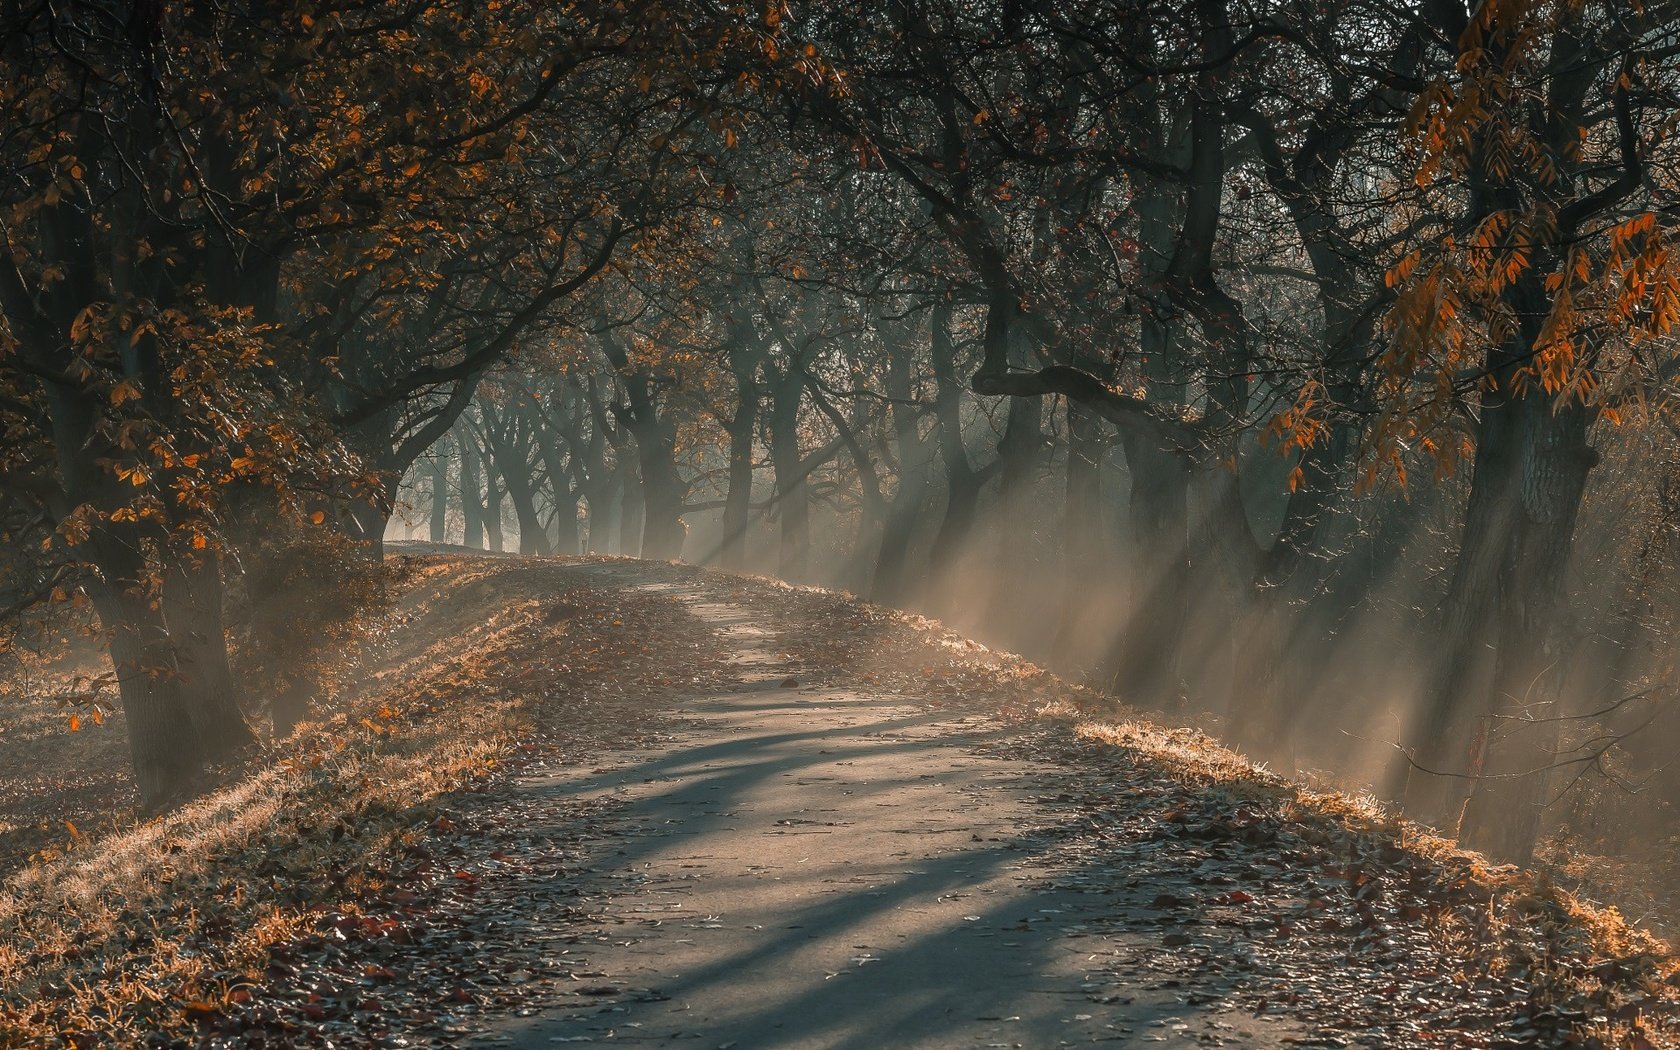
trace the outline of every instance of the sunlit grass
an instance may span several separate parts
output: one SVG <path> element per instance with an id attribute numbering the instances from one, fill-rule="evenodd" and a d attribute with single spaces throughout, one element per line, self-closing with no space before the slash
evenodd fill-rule
<path id="1" fill-rule="evenodd" d="M 74 840 L 17 871 L 0 890 L 0 1046 L 59 1041 L 91 1046 L 122 1045 L 181 1024 L 183 1004 L 217 1000 L 229 990 L 210 981 L 211 975 L 258 968 L 268 946 L 294 936 L 311 922 L 310 910 L 285 892 L 319 875 L 350 869 L 426 820 L 430 803 L 493 770 L 523 723 L 517 701 L 493 690 L 460 686 L 482 677 L 486 665 L 518 633 L 530 631 L 535 602 L 523 596 L 481 622 L 460 619 L 464 610 L 482 611 L 489 572 L 459 572 L 442 562 L 427 565 L 410 580 L 395 617 L 413 622 L 394 633 L 382 668 L 368 668 L 368 685 L 318 722 L 308 723 L 271 751 L 258 769 L 164 816 Z M 268 877 L 274 863 L 284 866 L 286 880 Z"/>

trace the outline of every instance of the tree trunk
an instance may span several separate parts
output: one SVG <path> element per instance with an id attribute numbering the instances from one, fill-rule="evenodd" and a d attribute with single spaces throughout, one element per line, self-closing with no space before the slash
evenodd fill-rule
<path id="1" fill-rule="evenodd" d="M 621 526 L 625 484 L 620 472 L 614 469 L 586 494 L 587 551 L 594 554 L 611 554 L 620 552 Z"/>
<path id="2" fill-rule="evenodd" d="M 663 421 L 657 421 L 637 434 L 637 446 L 642 482 L 643 524 L 642 557 L 664 560 L 681 558 L 687 528 L 682 519 L 685 493 L 676 468 L 672 440 Z"/>
<path id="3" fill-rule="evenodd" d="M 1405 792 L 1407 813 L 1449 829 L 1507 859 L 1523 860 L 1532 852 L 1540 814 L 1536 793 L 1543 790 L 1543 778 L 1516 775 L 1551 763 L 1546 733 L 1512 731 L 1524 720 L 1555 715 L 1550 706 L 1561 674 L 1557 616 L 1578 512 L 1588 474 L 1599 458 L 1587 441 L 1589 409 L 1577 403 L 1558 406 L 1533 382 L 1515 390 L 1515 378 L 1526 362 L 1545 314 L 1541 274 L 1531 272 L 1520 279 L 1512 295 L 1522 307 L 1520 340 L 1489 353 L 1494 386 L 1483 393 L 1472 486 L 1458 559 L 1442 617 L 1438 660 L 1426 694 L 1424 718 L 1414 737 L 1417 769 L 1411 769 Z"/>
<path id="4" fill-rule="evenodd" d="M 473 549 L 484 549 L 484 507 L 479 467 L 480 463 L 479 450 L 469 434 L 463 432 L 458 443 L 461 455 L 460 482 L 460 496 L 464 522 L 463 545 Z"/>
<path id="5" fill-rule="evenodd" d="M 758 410 L 758 392 L 754 372 L 738 369 L 736 375 L 737 409 L 726 427 L 730 440 L 726 490 L 721 525 L 723 534 L 719 552 L 720 566 L 733 571 L 742 571 L 747 565 L 747 533 L 749 528 L 753 481 L 753 448 Z"/>
<path id="6" fill-rule="evenodd" d="M 545 527 L 537 510 L 528 453 L 516 443 L 498 443 L 493 446 L 493 455 L 509 499 L 513 506 L 519 532 L 519 554 L 527 556 L 546 556 L 552 553 Z"/>
<path id="7" fill-rule="evenodd" d="M 516 478 L 513 474 L 504 473 L 509 497 L 513 505 L 519 531 L 519 554 L 529 556 L 547 556 L 553 553 L 544 525 L 536 507 L 529 477 Z"/>
<path id="8" fill-rule="evenodd" d="M 353 496 L 347 503 L 348 525 L 351 535 L 360 542 L 369 560 L 376 563 L 382 559 L 384 554 L 384 538 L 389 526 L 392 508 L 391 500 L 384 493 L 364 493 Z"/>
<path id="9" fill-rule="evenodd" d="M 918 582 L 907 579 L 906 566 L 915 530 L 926 508 L 931 464 L 930 442 L 921 436 L 913 396 L 908 348 L 903 352 L 889 353 L 885 388 L 893 401 L 891 408 L 893 429 L 900 465 L 899 485 L 884 525 L 870 591 L 871 599 L 888 605 L 907 606 Z"/>
<path id="10" fill-rule="evenodd" d="M 503 490 L 493 457 L 485 457 L 480 461 L 484 476 L 485 490 L 485 509 L 484 524 L 487 549 L 493 552 L 504 552 L 506 548 L 503 532 Z"/>
<path id="11" fill-rule="evenodd" d="M 989 605 L 993 615 L 1006 617 L 1018 609 L 1019 597 L 1030 589 L 1030 581 L 1040 568 L 1029 542 L 1033 531 L 1033 496 L 1045 440 L 1042 430 L 1043 401 L 1041 397 L 1011 397 L 1008 407 L 1005 430 L 998 444 L 1000 475 L 996 506 L 991 516 L 995 529 Z"/>
<path id="12" fill-rule="evenodd" d="M 1063 585 L 1060 619 L 1053 649 L 1058 662 L 1065 664 L 1074 659 L 1079 647 L 1079 636 L 1090 605 L 1086 597 L 1091 591 L 1093 572 L 1101 573 L 1107 564 L 1102 508 L 1100 461 L 1103 445 L 1099 420 L 1077 402 L 1067 401 L 1068 456 L 1066 467 L 1062 529 Z"/>
<path id="13" fill-rule="evenodd" d="M 1556 722 L 1529 720 L 1554 718 L 1565 670 L 1564 587 L 1577 519 L 1588 474 L 1599 458 L 1587 441 L 1588 409 L 1577 403 L 1555 410 L 1547 403 L 1525 404 L 1524 454 L 1518 494 L 1522 518 L 1500 580 L 1501 628 L 1489 712 L 1482 724 L 1483 753 L 1460 831 L 1467 845 L 1508 860 L 1527 861 L 1537 840 L 1548 778 L 1544 770 L 1555 760 Z"/>
<path id="14" fill-rule="evenodd" d="M 555 507 L 555 536 L 554 553 L 565 556 L 576 556 L 582 547 L 578 513 L 579 505 L 579 492 L 568 483 L 562 488 L 557 486 L 554 493 Z"/>
<path id="15" fill-rule="evenodd" d="M 174 651 L 161 612 L 144 596 L 109 584 L 92 589 L 94 604 L 109 639 L 110 652 L 116 671 L 136 784 L 143 809 L 153 810 L 184 791 L 203 767 L 203 746 L 182 688 Z"/>
<path id="16" fill-rule="evenodd" d="M 947 494 L 945 510 L 930 549 L 932 575 L 937 586 L 944 585 L 960 554 L 965 549 L 977 518 L 977 506 L 984 479 L 973 467 L 964 441 L 962 423 L 962 404 L 965 388 L 957 373 L 954 346 L 950 336 L 951 308 L 941 303 L 932 312 L 930 346 L 936 384 L 935 407 L 937 442 L 944 468 Z"/>
<path id="17" fill-rule="evenodd" d="M 1189 617 L 1191 590 L 1189 531 L 1190 468 L 1181 457 L 1151 441 L 1146 435 L 1128 431 L 1120 435 L 1132 476 L 1128 510 L 1134 546 L 1131 587 L 1131 608 L 1103 670 L 1115 692 L 1129 703 L 1158 708 L 1168 707 L 1177 699 L 1181 678 L 1181 649 Z"/>
<path id="18" fill-rule="evenodd" d="M 447 542 L 448 476 L 448 456 L 441 445 L 434 449 L 431 465 L 429 539 L 432 544 L 443 544 Z"/>
<path id="19" fill-rule="evenodd" d="M 229 666 L 223 614 L 223 589 L 219 559 L 213 551 L 206 551 L 171 568 L 162 589 L 162 607 L 181 678 L 181 688 L 208 761 L 222 761 L 255 740 L 241 712 L 240 692 Z"/>
<path id="20" fill-rule="evenodd" d="M 644 504 L 643 487 L 638 471 L 633 465 L 622 464 L 617 472 L 621 485 L 619 508 L 619 553 L 634 557 L 642 556 Z"/>
<path id="21" fill-rule="evenodd" d="M 781 378 L 772 389 L 771 412 L 769 433 L 770 455 L 775 476 L 775 500 L 780 522 L 781 542 L 778 561 L 778 573 L 784 580 L 799 581 L 804 579 L 808 568 L 810 541 L 809 497 L 806 474 L 799 446 L 799 414 L 804 392 L 804 376 L 791 366 L 789 374 Z"/>
<path id="22" fill-rule="evenodd" d="M 675 430 L 659 411 L 656 380 L 646 368 L 632 362 L 628 349 L 612 331 L 599 333 L 599 345 L 616 370 L 625 392 L 627 404 L 617 410 L 621 421 L 633 436 L 640 476 L 639 507 L 641 530 L 639 545 L 642 557 L 657 559 L 679 559 L 687 529 L 682 519 L 687 493 L 675 463 Z M 630 514 L 625 514 L 625 525 L 629 524 Z"/>

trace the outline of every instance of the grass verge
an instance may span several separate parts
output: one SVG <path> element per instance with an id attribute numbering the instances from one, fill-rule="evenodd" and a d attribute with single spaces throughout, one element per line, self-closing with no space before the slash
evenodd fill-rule
<path id="1" fill-rule="evenodd" d="M 533 707 L 569 709 L 577 739 L 605 746 L 624 714 L 601 705 L 602 686 L 644 658 L 649 646 L 648 600 L 593 588 L 555 563 L 431 556 L 415 560 L 379 633 L 386 637 L 359 669 L 360 682 L 326 715 L 268 751 L 251 771 L 177 810 L 155 819 L 105 818 L 115 826 L 99 834 L 79 833 L 21 866 L 0 887 L 0 1046 L 193 1045 L 212 1019 L 248 999 L 277 948 L 311 932 L 326 909 L 379 889 L 387 858 L 427 827 L 447 795 L 481 786 L 499 773 L 534 726 Z M 94 761 L 113 747 L 90 747 Z"/>

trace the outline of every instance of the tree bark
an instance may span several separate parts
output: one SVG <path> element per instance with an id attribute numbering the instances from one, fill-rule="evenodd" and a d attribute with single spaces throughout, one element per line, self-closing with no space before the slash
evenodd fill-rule
<path id="1" fill-rule="evenodd" d="M 583 457 L 582 469 L 578 471 L 578 479 L 587 510 L 588 552 L 606 554 L 620 550 L 619 539 L 625 484 L 622 474 L 627 453 L 619 429 L 609 416 L 594 378 L 586 381 L 574 381 L 572 385 L 576 398 L 572 403 L 575 408 L 568 416 L 567 432 L 573 455 Z M 589 424 L 587 439 L 583 429 L 586 416 Z M 613 465 L 608 464 L 609 448 L 613 455 Z"/>
<path id="2" fill-rule="evenodd" d="M 1531 733 L 1526 747 L 1509 730 L 1531 715 L 1547 716 L 1561 672 L 1558 615 L 1578 511 L 1589 473 L 1599 458 L 1586 439 L 1591 411 L 1577 402 L 1559 407 L 1532 382 L 1515 389 L 1515 379 L 1537 339 L 1545 311 L 1541 274 L 1531 272 L 1518 280 L 1520 333 L 1505 346 L 1491 349 L 1489 367 L 1495 384 L 1483 393 L 1471 490 L 1453 579 L 1445 604 L 1435 665 L 1414 750 L 1416 763 L 1405 788 L 1406 809 L 1508 859 L 1524 860 L 1533 849 L 1540 812 L 1535 792 L 1543 790 L 1543 778 L 1516 775 L 1550 762 L 1543 740 Z"/>
<path id="3" fill-rule="evenodd" d="M 1089 607 L 1086 597 L 1092 589 L 1092 574 L 1107 565 L 1102 505 L 1100 461 L 1103 445 L 1096 417 L 1076 401 L 1066 402 L 1068 444 L 1062 524 L 1063 591 L 1060 617 L 1053 649 L 1058 663 L 1068 664 L 1075 657 L 1082 623 Z"/>
<path id="4" fill-rule="evenodd" d="M 1189 618 L 1191 587 L 1189 532 L 1190 466 L 1180 456 L 1149 441 L 1147 435 L 1122 430 L 1121 438 L 1132 477 L 1128 511 L 1134 545 L 1131 610 L 1104 665 L 1112 689 L 1128 702 L 1161 709 L 1177 699 L 1180 682 L 1181 648 Z"/>
<path id="5" fill-rule="evenodd" d="M 538 452 L 544 463 L 554 504 L 555 522 L 553 553 L 570 556 L 578 554 L 581 547 L 578 516 L 581 488 L 573 484 L 570 471 L 576 469 L 575 457 L 569 464 L 557 435 L 539 425 L 535 440 Z M 577 456 L 574 446 L 572 456 Z"/>
<path id="6" fill-rule="evenodd" d="M 443 544 L 447 542 L 448 478 L 448 457 L 446 447 L 441 444 L 434 449 L 430 466 L 429 539 L 432 544 Z"/>
<path id="7" fill-rule="evenodd" d="M 756 427 L 756 391 L 751 381 L 738 382 L 740 406 L 727 427 L 730 439 L 726 489 L 721 524 L 723 534 L 719 552 L 719 564 L 726 569 L 739 572 L 746 567 L 754 468 L 753 457 L 754 434 Z"/>
<path id="8" fill-rule="evenodd" d="M 460 475 L 460 497 L 463 514 L 463 545 L 472 549 L 485 549 L 484 523 L 484 508 L 479 467 L 480 457 L 478 448 L 470 433 L 463 430 L 458 439 L 461 460 Z"/>
<path id="9" fill-rule="evenodd" d="M 645 507 L 644 490 L 638 467 L 633 463 L 621 463 L 617 472 L 622 487 L 619 494 L 619 552 L 632 557 L 641 557 L 645 533 L 644 522 Z"/>
<path id="10" fill-rule="evenodd" d="M 921 435 L 911 378 L 910 354 L 891 347 L 887 361 L 886 390 L 892 400 L 891 419 L 900 466 L 899 486 L 884 525 L 870 591 L 871 598 L 884 604 L 903 607 L 910 604 L 921 581 L 909 579 L 906 567 L 916 528 L 926 508 L 930 483 L 931 441 Z"/>
<path id="11" fill-rule="evenodd" d="M 587 532 L 587 549 L 590 554 L 619 554 L 622 531 L 621 518 L 623 512 L 625 481 L 620 471 L 614 469 L 591 494 L 586 496 Z"/>
<path id="12" fill-rule="evenodd" d="M 143 808 L 155 810 L 184 791 L 203 768 L 205 751 L 184 692 L 175 654 L 161 611 L 128 580 L 116 585 L 102 584 L 90 590 L 109 641 L 109 648 L 116 673 L 137 789 Z"/>
<path id="13" fill-rule="evenodd" d="M 507 485 L 508 496 L 513 505 L 519 532 L 519 554 L 529 556 L 547 556 L 553 553 L 546 529 L 536 507 L 532 483 L 528 475 L 520 475 L 512 465 L 503 469 L 502 476 Z"/>
<path id="14" fill-rule="evenodd" d="M 222 761 L 255 740 L 241 712 L 241 694 L 229 666 L 223 611 L 223 588 L 219 556 L 209 550 L 185 557 L 166 575 L 162 592 L 163 611 L 181 677 L 181 688 L 208 761 Z"/>
<path id="15" fill-rule="evenodd" d="M 506 548 L 503 531 L 503 492 L 493 456 L 484 456 L 480 461 L 484 479 L 485 510 L 484 521 L 486 548 L 493 552 L 504 552 Z"/>
<path id="16" fill-rule="evenodd" d="M 784 580 L 799 581 L 805 578 L 808 568 L 810 541 L 809 492 L 799 445 L 799 416 L 804 394 L 804 376 L 791 362 L 787 372 L 772 385 L 769 434 L 770 456 L 775 477 L 776 507 L 780 522 L 781 541 L 778 562 L 778 573 Z"/>
<path id="17" fill-rule="evenodd" d="M 968 541 L 977 519 L 978 499 L 986 477 L 974 469 L 963 437 L 962 406 L 965 388 L 956 370 L 955 350 L 950 331 L 952 311 L 949 305 L 941 304 L 934 309 L 931 320 L 930 350 L 936 385 L 935 406 L 937 442 L 944 468 L 947 496 L 945 509 L 930 550 L 930 564 L 936 584 L 943 585 Z"/>

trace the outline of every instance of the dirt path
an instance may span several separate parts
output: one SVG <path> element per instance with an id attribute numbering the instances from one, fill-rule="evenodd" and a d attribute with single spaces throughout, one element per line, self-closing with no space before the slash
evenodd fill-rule
<path id="1" fill-rule="evenodd" d="M 1199 732 L 1152 723 L 1029 664 L 919 620 L 834 595 L 682 566 L 615 559 L 486 559 L 446 551 L 401 565 L 402 590 L 353 689 L 268 764 L 168 818 L 73 847 L 0 888 L 0 1046 L 402 1050 L 611 1044 L 710 1048 L 1049 1047 L 1073 1045 L 1378 1047 L 1390 1050 L 1680 1049 L 1680 963 L 1617 917 L 1558 894 L 1543 874 L 1488 866 L 1356 799 L 1299 785 L 1252 767 Z"/>
<path id="2" fill-rule="evenodd" d="M 1148 955 L 1188 938 L 1162 933 L 1159 899 L 1184 873 L 1127 879 L 1122 871 L 1071 871 L 1052 848 L 1048 829 L 1077 816 L 1073 802 L 1058 802 L 1053 768 L 992 753 L 1014 730 L 975 714 L 931 711 L 855 689 L 807 685 L 765 616 L 697 583 L 675 583 L 642 566 L 607 563 L 579 569 L 680 599 L 733 650 L 734 683 L 688 697 L 677 712 L 682 728 L 659 748 L 617 755 L 610 766 L 525 776 L 513 787 L 527 840 L 561 839 L 593 857 L 594 874 L 574 890 L 593 904 L 556 943 L 562 976 L 542 1010 L 498 1021 L 477 1045 L 535 1047 L 613 1042 L 712 1048 L 1051 1047 L 1094 1043 L 1269 1046 L 1302 1040 L 1302 1030 L 1282 1020 L 1226 1009 L 1227 978 L 1211 973 L 1153 971 Z M 597 816 L 583 829 L 570 816 L 580 805 Z"/>

